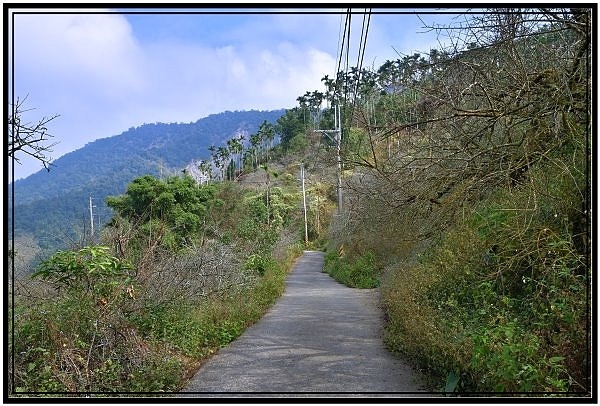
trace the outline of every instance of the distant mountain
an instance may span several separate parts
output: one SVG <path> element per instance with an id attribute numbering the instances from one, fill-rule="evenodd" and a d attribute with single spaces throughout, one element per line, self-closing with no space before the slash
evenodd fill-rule
<path id="1" fill-rule="evenodd" d="M 109 220 L 110 214 L 104 203 L 106 196 L 123 194 L 128 184 L 135 178 L 149 173 L 158 177 L 178 173 L 192 161 L 210 158 L 209 146 L 223 144 L 238 132 L 245 131 L 249 134 L 255 133 L 263 121 L 274 123 L 284 114 L 285 110 L 269 111 L 240 111 L 215 114 L 188 124 L 163 123 L 145 124 L 128 130 L 119 135 L 97 140 L 54 161 L 50 172 L 43 170 L 24 179 L 15 181 L 15 236 L 31 235 L 43 249 L 54 249 L 68 245 L 78 239 L 90 225 L 89 201 L 91 196 L 96 224 L 102 224 Z M 8 207 L 13 205 L 9 200 Z"/>

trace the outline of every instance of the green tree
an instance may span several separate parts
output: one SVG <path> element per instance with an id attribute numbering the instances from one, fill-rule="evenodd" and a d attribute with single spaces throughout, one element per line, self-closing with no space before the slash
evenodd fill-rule
<path id="1" fill-rule="evenodd" d="M 264 150 L 266 151 L 266 159 L 269 160 L 269 152 L 273 147 L 273 143 L 275 136 L 275 129 L 273 124 L 268 122 L 265 120 L 260 126 L 258 132 L 260 139 L 264 146 Z"/>
<path id="2" fill-rule="evenodd" d="M 199 187 L 191 177 L 172 177 L 162 181 L 147 175 L 136 179 L 129 185 L 125 194 L 120 196 L 111 196 L 106 199 L 107 205 L 115 210 L 119 216 L 132 223 L 139 224 L 139 228 L 143 241 L 154 232 L 154 239 L 173 248 L 180 248 L 197 239 L 203 230 L 204 219 L 209 206 L 214 203 L 213 199 L 216 189 L 215 185 L 210 184 Z"/>
<path id="3" fill-rule="evenodd" d="M 237 137 L 232 138 L 227 141 L 227 145 L 230 153 L 232 157 L 233 166 L 231 179 L 235 178 L 235 172 L 242 170 L 243 147 L 243 143 L 245 139 L 244 134 L 241 134 Z"/>
<path id="4" fill-rule="evenodd" d="M 286 111 L 286 113 L 278 119 L 275 128 L 276 133 L 280 136 L 281 143 L 284 149 L 287 149 L 290 141 L 295 136 L 299 134 L 304 134 L 306 127 L 303 122 L 302 113 L 301 109 L 296 107 Z"/>

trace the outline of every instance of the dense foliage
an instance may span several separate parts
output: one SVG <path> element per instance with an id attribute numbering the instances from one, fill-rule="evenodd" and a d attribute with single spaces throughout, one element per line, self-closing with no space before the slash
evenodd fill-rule
<path id="1" fill-rule="evenodd" d="M 147 175 L 136 179 L 130 183 L 125 194 L 121 196 L 107 198 L 107 205 L 117 213 L 114 223 L 123 227 L 123 223 L 134 224 L 139 233 L 128 237 L 129 249 L 143 250 L 148 238 L 155 241 L 157 245 L 175 252 L 194 243 L 193 238 L 199 235 L 204 236 L 207 213 L 215 206 L 221 205 L 222 201 L 214 197 L 216 190 L 215 185 L 205 185 L 199 188 L 191 177 L 172 177 L 162 181 L 151 176 Z"/>
<path id="2" fill-rule="evenodd" d="M 242 184 L 228 182 L 199 185 L 189 176 L 170 177 L 163 180 L 147 175 L 134 179 L 128 186 L 125 194 L 107 198 L 108 205 L 114 209 L 114 216 L 101 233 L 101 245 L 93 245 L 74 250 L 61 250 L 41 262 L 31 280 L 17 285 L 14 306 L 15 329 L 11 331 L 15 352 L 12 388 L 15 392 L 48 393 L 95 392 L 161 392 L 178 390 L 201 360 L 236 338 L 248 326 L 258 319 L 283 291 L 284 279 L 293 259 L 301 252 L 298 216 L 298 190 L 276 182 L 276 171 L 265 172 L 265 182 L 247 187 Z"/>
<path id="3" fill-rule="evenodd" d="M 332 250 L 344 245 L 346 252 L 373 252 L 385 265 L 381 287 L 388 320 L 386 339 L 390 347 L 411 357 L 417 364 L 440 377 L 435 390 L 490 392 L 564 392 L 585 393 L 591 389 L 591 312 L 590 128 L 590 16 L 587 10 L 535 10 L 524 12 L 493 11 L 487 14 L 470 16 L 469 22 L 451 28 L 453 42 L 464 45 L 463 49 L 404 57 L 381 66 L 372 85 L 353 96 L 352 125 L 361 129 L 347 131 L 344 155 L 346 172 L 344 212 L 332 227 Z"/>
<path id="4" fill-rule="evenodd" d="M 373 288 L 379 286 L 381 273 L 380 265 L 377 263 L 373 252 L 367 252 L 361 255 L 356 254 L 348 259 L 343 252 L 342 255 L 331 250 L 325 257 L 325 261 L 324 268 L 326 272 L 338 281 L 350 287 L 366 289 Z"/>

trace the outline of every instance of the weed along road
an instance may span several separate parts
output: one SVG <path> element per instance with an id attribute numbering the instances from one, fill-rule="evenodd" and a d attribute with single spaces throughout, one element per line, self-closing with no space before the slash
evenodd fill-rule
<path id="1" fill-rule="evenodd" d="M 206 392 L 235 393 L 299 393 L 374 394 L 386 392 L 394 396 L 410 396 L 416 392 L 427 392 L 418 381 L 416 375 L 406 363 L 392 355 L 384 346 L 381 338 L 382 318 L 374 291 L 347 288 L 323 272 L 323 252 L 306 251 L 296 264 L 292 273 L 288 276 L 285 293 L 259 322 L 247 329 L 245 333 L 205 363 L 178 396 L 206 396 Z"/>

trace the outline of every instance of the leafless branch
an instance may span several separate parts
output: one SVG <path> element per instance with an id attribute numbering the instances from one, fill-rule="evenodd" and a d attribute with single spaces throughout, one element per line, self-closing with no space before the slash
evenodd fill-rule
<path id="1" fill-rule="evenodd" d="M 40 161 L 46 170 L 50 169 L 52 159 L 48 154 L 52 152 L 52 148 L 58 143 L 48 143 L 53 136 L 49 134 L 47 124 L 59 116 L 43 117 L 37 121 L 32 123 L 28 122 L 23 122 L 23 113 L 30 111 L 23 108 L 26 97 L 22 100 L 17 99 L 8 117 L 8 157 L 13 158 L 15 162 L 21 163 L 20 159 L 16 156 L 19 153 L 23 153 Z"/>

